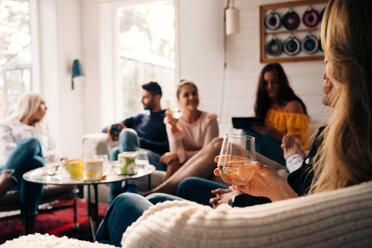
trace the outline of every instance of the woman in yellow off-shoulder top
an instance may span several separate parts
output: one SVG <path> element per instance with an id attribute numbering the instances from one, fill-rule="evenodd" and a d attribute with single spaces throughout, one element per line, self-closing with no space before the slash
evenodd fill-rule
<path id="1" fill-rule="evenodd" d="M 254 107 L 256 117 L 261 118 L 265 120 L 265 126 L 254 126 L 250 129 L 245 129 L 243 132 L 256 138 L 256 151 L 284 165 L 285 163 L 283 156 L 283 152 L 280 146 L 283 135 L 289 133 L 299 138 L 302 142 L 302 148 L 306 150 L 308 135 L 308 118 L 306 108 L 302 100 L 297 96 L 289 85 L 285 72 L 280 64 L 276 63 L 266 65 L 262 70 L 259 77 L 256 100 Z"/>

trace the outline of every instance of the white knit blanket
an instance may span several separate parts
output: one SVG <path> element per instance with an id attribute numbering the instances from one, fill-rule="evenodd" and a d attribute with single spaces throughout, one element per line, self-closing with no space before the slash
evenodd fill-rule
<path id="1" fill-rule="evenodd" d="M 2 245 L 0 245 L 1 248 L 99 248 L 114 248 L 114 246 L 102 244 L 96 242 L 92 243 L 92 242 L 78 240 L 65 237 L 58 238 L 52 235 L 44 234 L 45 235 L 39 234 L 32 235 L 22 236 L 16 239 L 6 242 Z"/>

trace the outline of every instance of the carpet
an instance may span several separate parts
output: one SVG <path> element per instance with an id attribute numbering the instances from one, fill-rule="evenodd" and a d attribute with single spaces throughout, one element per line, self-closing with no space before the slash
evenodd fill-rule
<path id="1" fill-rule="evenodd" d="M 83 200 L 77 200 L 77 219 L 78 227 L 74 227 L 73 215 L 73 208 L 64 209 L 36 215 L 35 228 L 36 232 L 41 234 L 48 233 L 59 237 L 64 236 L 87 240 L 91 241 L 88 216 L 87 202 Z M 1 244 L 8 240 L 16 238 L 22 235 L 22 223 L 18 217 L 8 217 L 0 220 L 0 244 Z M 99 204 L 99 220 L 101 220 L 105 214 L 108 206 L 104 204 Z M 63 200 L 56 204 L 62 204 L 71 203 L 73 200 Z"/>

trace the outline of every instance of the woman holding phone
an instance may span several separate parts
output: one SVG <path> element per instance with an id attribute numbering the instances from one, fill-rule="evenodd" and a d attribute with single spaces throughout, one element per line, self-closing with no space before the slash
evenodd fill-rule
<path id="1" fill-rule="evenodd" d="M 281 65 L 277 63 L 266 65 L 261 71 L 258 82 L 255 105 L 254 106 L 255 116 L 266 121 L 263 126 L 253 126 L 249 129 L 243 129 L 243 133 L 256 137 L 256 151 L 261 154 L 284 165 L 285 161 L 283 157 L 283 152 L 280 146 L 283 136 L 287 133 L 299 138 L 301 140 L 303 149 L 307 148 L 308 130 L 308 118 L 305 104 L 294 92 L 290 86 L 286 75 Z"/>

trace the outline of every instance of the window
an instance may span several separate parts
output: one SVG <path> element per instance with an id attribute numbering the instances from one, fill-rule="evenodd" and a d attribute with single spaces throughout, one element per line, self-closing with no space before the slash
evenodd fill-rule
<path id="1" fill-rule="evenodd" d="M 141 92 L 141 85 L 146 82 L 151 81 L 157 81 L 162 87 L 163 94 L 162 101 L 162 107 L 168 107 L 175 96 L 175 64 L 174 60 L 175 56 L 174 51 L 175 38 L 174 17 L 174 7 L 173 0 L 163 0 L 161 1 L 154 1 L 120 7 L 117 11 L 119 25 L 118 44 L 120 79 L 117 86 L 117 103 L 119 119 L 132 115 L 141 111 L 142 106 L 138 92 Z"/>
<path id="2" fill-rule="evenodd" d="M 33 89 L 31 73 L 31 46 L 30 17 L 30 2 L 27 0 L 1 0 L 0 3 L 0 119 L 3 119 L 14 111 L 18 97 L 25 92 Z"/>

